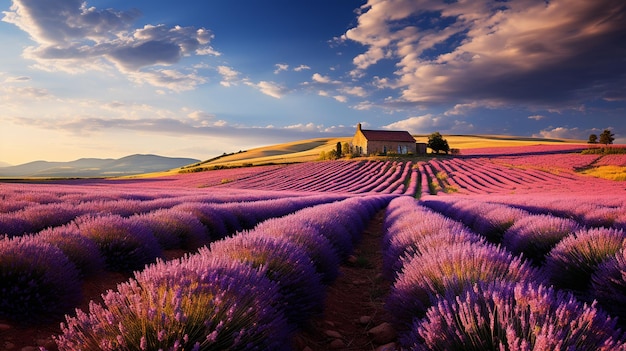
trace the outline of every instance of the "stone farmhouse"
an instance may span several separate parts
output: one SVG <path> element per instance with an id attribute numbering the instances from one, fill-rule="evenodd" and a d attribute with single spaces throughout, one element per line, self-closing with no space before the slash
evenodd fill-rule
<path id="1" fill-rule="evenodd" d="M 360 155 L 374 155 L 381 154 L 385 155 L 389 153 L 400 154 L 421 154 L 426 153 L 426 143 L 417 143 L 413 136 L 408 131 L 365 130 L 361 128 L 361 124 L 359 123 L 350 145 L 353 154 Z"/>

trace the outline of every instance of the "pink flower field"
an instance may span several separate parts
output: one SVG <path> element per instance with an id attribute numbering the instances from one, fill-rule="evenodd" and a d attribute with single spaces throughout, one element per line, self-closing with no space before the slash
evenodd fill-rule
<path id="1" fill-rule="evenodd" d="M 576 170 L 592 166 L 626 166 L 623 155 L 581 155 L 582 145 L 470 149 L 460 155 L 390 160 L 356 159 L 218 170 L 155 178 L 0 182 L 0 348 L 9 341 L 14 347 L 34 346 L 54 350 L 325 350 L 331 345 L 295 342 L 296 336 L 310 328 L 311 321 L 325 314 L 326 298 L 347 263 L 355 256 L 364 233 L 377 215 L 384 219 L 378 235 L 383 266 L 370 274 L 388 282 L 390 290 L 383 298 L 388 322 L 396 334 L 385 350 L 626 350 L 626 190 L 626 183 L 581 175 Z M 30 335 L 32 339 L 17 341 L 14 335 Z M 96 283 L 115 277 L 114 284 Z"/>

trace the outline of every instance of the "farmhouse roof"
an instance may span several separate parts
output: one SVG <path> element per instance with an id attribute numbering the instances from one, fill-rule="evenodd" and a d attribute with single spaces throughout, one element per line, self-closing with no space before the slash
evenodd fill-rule
<path id="1" fill-rule="evenodd" d="M 385 141 L 406 142 L 410 142 L 415 143 L 415 140 L 411 134 L 406 131 L 393 131 L 371 130 L 365 130 L 361 129 L 361 131 L 367 140 L 372 141 Z"/>

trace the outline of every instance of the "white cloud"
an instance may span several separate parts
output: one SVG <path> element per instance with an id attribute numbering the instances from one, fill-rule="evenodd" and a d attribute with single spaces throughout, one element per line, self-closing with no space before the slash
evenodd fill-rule
<path id="1" fill-rule="evenodd" d="M 587 139 L 589 135 L 587 132 L 576 127 L 572 128 L 564 127 L 550 127 L 550 128 L 542 130 L 538 133 L 533 135 L 533 137 L 549 138 L 562 139 Z"/>
<path id="2" fill-rule="evenodd" d="M 268 81 L 261 81 L 257 84 L 247 81 L 244 83 L 257 89 L 263 93 L 269 96 L 279 99 L 287 92 L 286 88 L 277 83 Z"/>
<path id="3" fill-rule="evenodd" d="M 318 73 L 314 73 L 312 76 L 312 78 L 313 82 L 321 84 L 340 84 L 341 82 L 334 80 L 333 80 L 328 76 L 324 76 Z"/>
<path id="4" fill-rule="evenodd" d="M 296 67 L 293 70 L 297 72 L 299 72 L 305 70 L 310 70 L 311 68 L 309 66 L 305 65 L 300 65 Z"/>
<path id="5" fill-rule="evenodd" d="M 538 121 L 546 118 L 545 116 L 541 115 L 531 115 L 533 116 L 528 116 L 528 119 L 532 119 Z"/>
<path id="6" fill-rule="evenodd" d="M 274 74 L 277 74 L 283 71 L 287 71 L 289 67 L 289 65 L 288 64 L 284 64 L 278 63 L 280 64 L 275 64 L 276 69 L 274 70 Z"/>
<path id="7" fill-rule="evenodd" d="M 162 70 L 162 66 L 170 66 L 178 63 L 183 57 L 193 55 L 220 55 L 209 44 L 214 35 L 207 29 L 201 28 L 147 24 L 141 28 L 135 29 L 131 27 L 140 14 L 138 10 L 120 11 L 109 9 L 102 10 L 87 6 L 86 2 L 79 0 L 58 0 L 38 1 L 14 0 L 9 11 L 4 11 L 2 21 L 13 24 L 28 34 L 35 44 L 24 49 L 23 56 L 34 61 L 33 67 L 50 71 L 63 71 L 73 73 L 78 73 L 94 70 L 107 70 L 115 67 L 135 81 L 140 80 L 146 83 L 175 90 L 185 90 L 198 84 L 202 79 L 195 77 L 179 78 L 185 74 L 180 72 L 174 73 L 175 69 Z"/>
<path id="8" fill-rule="evenodd" d="M 337 96 L 333 96 L 333 97 L 336 101 L 344 103 L 347 102 L 347 97 L 342 95 L 335 95 Z"/>
<path id="9" fill-rule="evenodd" d="M 359 86 L 360 87 L 344 87 L 339 90 L 347 94 L 360 97 L 364 97 L 368 95 L 365 89 Z"/>
<path id="10" fill-rule="evenodd" d="M 440 124 L 440 117 L 437 117 L 431 114 L 426 114 L 426 115 L 411 117 L 403 120 L 397 121 L 387 125 L 383 126 L 384 129 L 406 130 L 413 134 L 422 134 L 430 132 L 433 128 L 437 128 Z"/>
<path id="11" fill-rule="evenodd" d="M 239 72 L 236 71 L 230 67 L 221 65 L 217 67 L 217 71 L 222 77 L 220 84 L 224 86 L 229 87 L 233 85 L 236 85 L 239 79 Z"/>

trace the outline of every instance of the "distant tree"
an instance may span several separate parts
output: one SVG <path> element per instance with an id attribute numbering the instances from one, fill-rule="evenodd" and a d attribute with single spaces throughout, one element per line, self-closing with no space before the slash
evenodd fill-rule
<path id="1" fill-rule="evenodd" d="M 336 145 L 336 149 L 335 154 L 336 158 L 341 158 L 342 156 L 342 147 L 341 142 L 338 141 Z"/>
<path id="2" fill-rule="evenodd" d="M 598 136 L 596 134 L 592 134 L 589 136 L 588 143 L 589 144 L 597 144 L 598 142 Z"/>
<path id="3" fill-rule="evenodd" d="M 606 145 L 612 144 L 615 138 L 614 139 L 614 135 L 609 129 L 605 129 L 600 135 L 599 140 L 600 143 Z"/>
<path id="4" fill-rule="evenodd" d="M 345 155 L 349 155 L 351 152 L 349 143 L 345 142 L 344 142 L 342 146 L 342 154 Z"/>
<path id="5" fill-rule="evenodd" d="M 428 142 L 427 146 L 432 149 L 434 153 L 439 153 L 439 151 L 444 151 L 447 155 L 450 149 L 447 140 L 445 140 L 439 132 L 435 132 L 428 136 Z"/>

